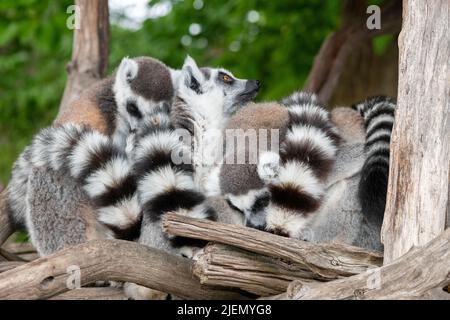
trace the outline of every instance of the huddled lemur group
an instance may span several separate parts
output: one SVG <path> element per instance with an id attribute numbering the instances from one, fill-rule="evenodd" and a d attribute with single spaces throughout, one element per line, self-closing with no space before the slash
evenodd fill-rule
<path id="1" fill-rule="evenodd" d="M 18 225 L 26 227 L 33 243 L 41 255 L 47 255 L 66 246 L 75 245 L 83 232 L 83 239 L 114 238 L 132 240 L 190 258 L 203 246 L 204 242 L 166 235 L 162 230 L 161 218 L 168 211 L 194 217 L 244 225 L 280 235 L 316 242 L 339 241 L 371 249 L 381 250 L 380 233 L 384 210 L 389 166 L 389 144 L 394 117 L 395 101 L 385 97 L 371 98 L 350 108 L 342 107 L 329 112 L 312 93 L 296 92 L 278 102 L 252 103 L 260 88 L 260 81 L 235 78 L 231 72 L 218 68 L 199 68 L 192 58 L 187 57 L 181 70 L 175 70 L 152 58 L 142 57 L 133 59 L 124 58 L 114 74 L 85 91 L 72 105 L 83 110 L 87 104 L 101 125 L 91 125 L 97 121 L 62 121 L 40 131 L 19 157 L 14 166 L 8 192 L 11 219 Z M 63 175 L 78 185 L 86 196 L 86 203 L 95 213 L 87 229 L 85 216 L 46 213 L 36 207 L 35 194 L 50 188 L 64 195 L 64 205 L 77 200 L 64 193 L 65 184 L 39 185 L 33 184 L 32 171 L 43 167 L 48 175 Z M 218 134 L 235 128 L 236 139 L 246 141 L 248 129 L 266 129 L 268 136 L 257 135 L 258 145 L 277 132 L 279 149 L 264 150 L 252 155 L 245 142 L 223 151 L 225 136 Z M 126 283 L 126 294 L 135 299 L 154 297 L 155 291 Z M 46 196 L 47 208 L 62 206 L 61 197 Z M 223 157 L 238 158 L 243 155 L 243 163 L 213 161 Z M 57 227 L 66 223 L 72 226 L 62 237 Z M 205 153 L 214 159 L 205 159 Z"/>

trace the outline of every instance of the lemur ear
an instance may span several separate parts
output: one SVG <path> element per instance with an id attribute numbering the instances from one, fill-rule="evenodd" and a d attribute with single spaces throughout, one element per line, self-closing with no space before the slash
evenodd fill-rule
<path id="1" fill-rule="evenodd" d="M 138 63 L 134 60 L 127 57 L 126 57 L 124 58 L 123 58 L 118 69 L 117 74 L 117 78 L 118 78 L 124 82 L 129 82 L 136 78 L 138 71 Z"/>
<path id="2" fill-rule="evenodd" d="M 195 61 L 188 55 L 185 60 L 182 69 L 183 78 L 185 85 L 198 93 L 202 92 L 201 91 L 201 84 L 205 81 L 204 76 L 200 69 L 198 67 Z"/>

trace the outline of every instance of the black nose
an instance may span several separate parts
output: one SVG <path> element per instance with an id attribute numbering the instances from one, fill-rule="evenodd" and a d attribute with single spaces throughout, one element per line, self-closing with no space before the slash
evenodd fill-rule
<path id="1" fill-rule="evenodd" d="M 254 93 L 258 91 L 261 85 L 260 81 L 258 80 L 248 80 L 245 87 L 245 93 Z"/>
<path id="2" fill-rule="evenodd" d="M 259 80 L 255 80 L 257 88 L 259 89 L 261 86 L 261 82 Z"/>

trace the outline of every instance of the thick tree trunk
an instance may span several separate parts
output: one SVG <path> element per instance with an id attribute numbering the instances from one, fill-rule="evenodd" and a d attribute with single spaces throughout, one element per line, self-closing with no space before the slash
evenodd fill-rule
<path id="1" fill-rule="evenodd" d="M 399 74 L 398 106 L 391 145 L 390 175 L 386 210 L 382 233 L 382 240 L 384 244 L 384 262 L 389 263 L 404 254 L 414 246 L 424 245 L 444 231 L 449 198 L 450 142 L 450 43 L 449 38 L 450 4 L 448 0 L 423 1 L 418 0 L 412 0 L 403 2 L 403 27 L 399 40 L 400 55 Z"/>
<path id="2" fill-rule="evenodd" d="M 74 35 L 72 55 L 71 61 L 67 67 L 69 73 L 63 97 L 61 103 L 58 118 L 65 112 L 70 112 L 69 108 L 70 104 L 84 89 L 105 76 L 107 69 L 109 46 L 109 13 L 107 0 L 76 0 L 75 3 L 80 9 L 80 28 L 74 30 Z"/>

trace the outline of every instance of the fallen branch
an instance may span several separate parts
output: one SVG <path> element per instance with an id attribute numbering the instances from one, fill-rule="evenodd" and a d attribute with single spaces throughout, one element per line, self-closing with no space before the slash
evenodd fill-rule
<path id="1" fill-rule="evenodd" d="M 52 255 L 31 262 L 0 274 L 0 299 L 42 299 L 49 298 L 69 290 L 67 285 L 76 275 L 70 272 L 69 266 L 79 268 L 80 272 L 80 285 L 84 286 L 99 281 L 106 281 L 133 282 L 154 289 L 172 294 L 181 298 L 194 299 L 244 299 L 244 295 L 235 291 L 204 286 L 191 274 L 192 261 L 132 242 L 117 240 L 95 240 L 88 243 L 62 250 Z"/>
<path id="2" fill-rule="evenodd" d="M 24 264 L 25 264 L 25 262 L 13 261 L 7 261 L 3 262 L 0 262 L 0 273 L 13 269 Z"/>
<path id="3" fill-rule="evenodd" d="M 199 278 L 201 283 L 209 285 L 229 287 L 236 287 L 259 296 L 267 296 L 285 292 L 291 282 L 296 279 L 302 279 L 307 282 L 314 282 L 316 275 L 297 264 L 284 261 L 283 260 L 255 254 L 229 246 L 217 244 L 209 244 L 194 264 L 193 273 Z"/>
<path id="4" fill-rule="evenodd" d="M 361 273 L 371 268 L 382 265 L 382 254 L 343 244 L 315 244 L 274 235 L 269 233 L 245 227 L 214 222 L 201 219 L 195 219 L 170 213 L 165 215 L 163 222 L 163 228 L 168 234 L 206 240 L 230 245 L 253 252 L 297 263 L 313 273 L 318 277 L 329 280 Z"/>
<path id="5" fill-rule="evenodd" d="M 416 247 L 400 258 L 389 264 L 345 279 L 341 279 L 322 284 L 311 284 L 294 281 L 289 287 L 286 293 L 272 298 L 275 299 L 299 299 L 303 300 L 316 299 L 444 299 L 450 299 L 450 295 L 442 290 L 450 284 L 450 229 L 447 229 L 443 234 L 423 247 Z"/>

